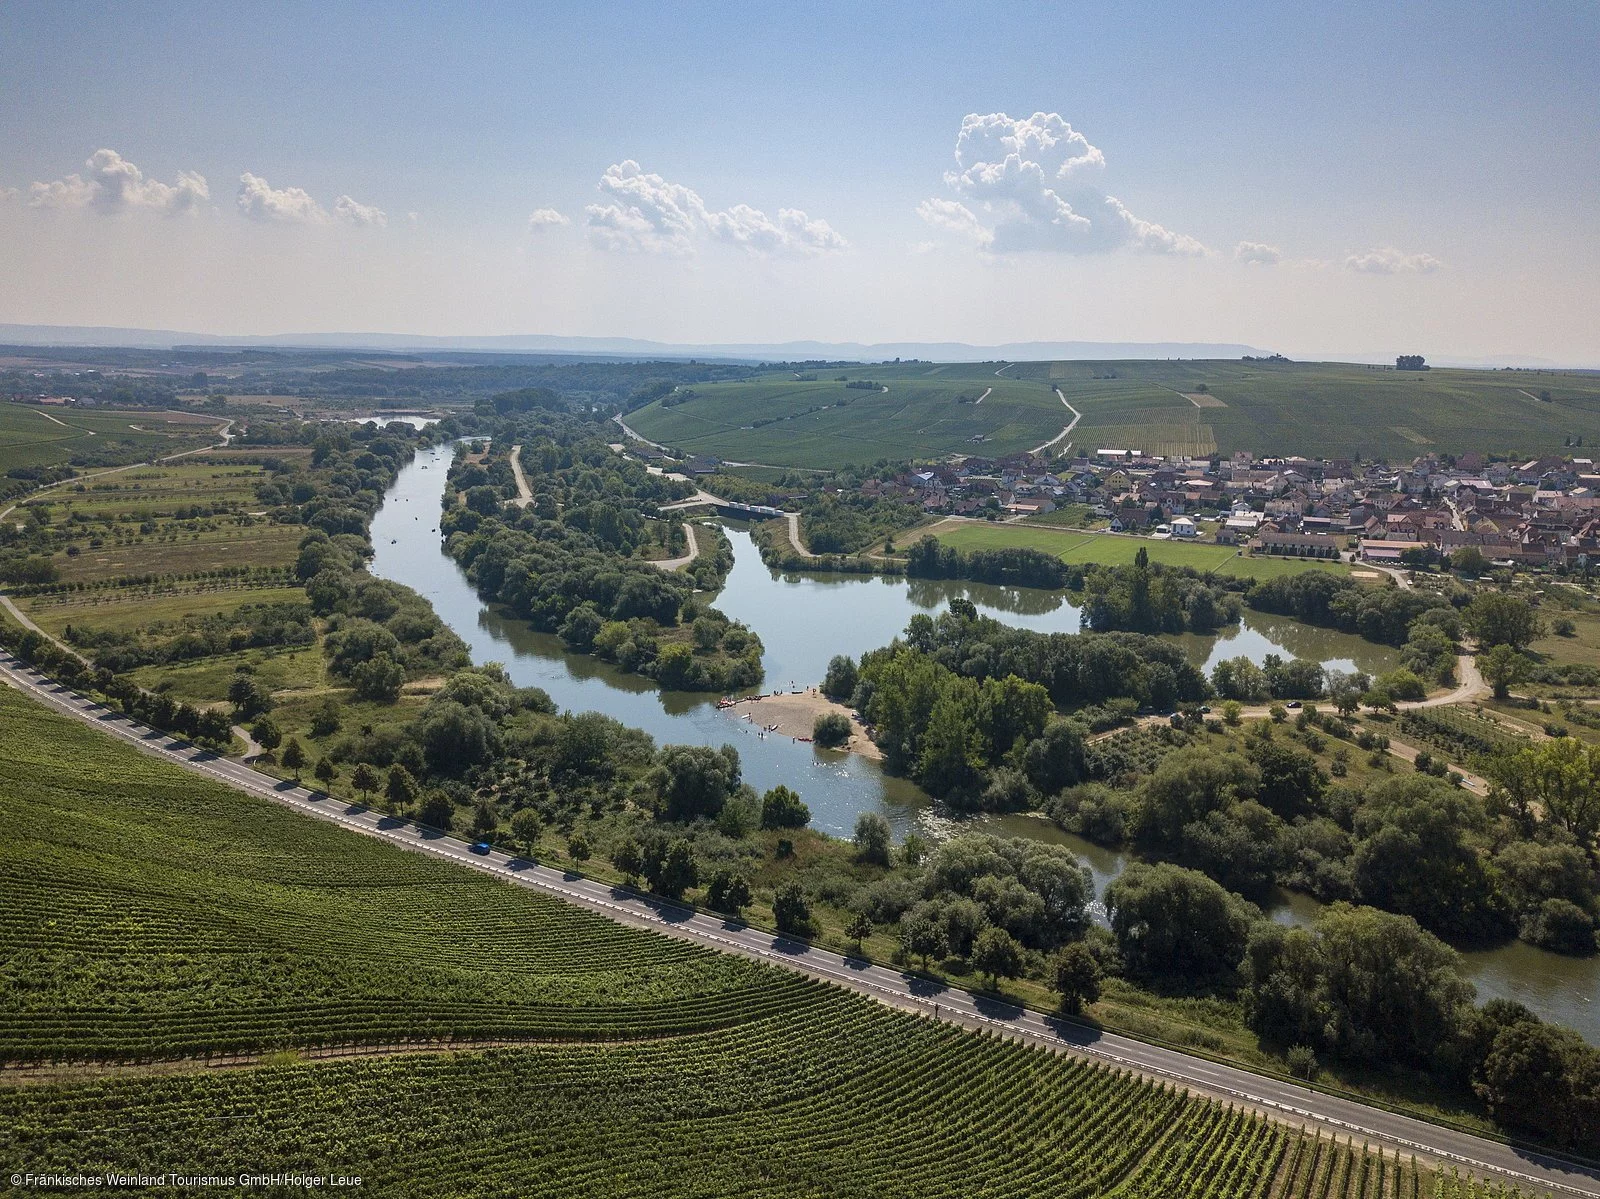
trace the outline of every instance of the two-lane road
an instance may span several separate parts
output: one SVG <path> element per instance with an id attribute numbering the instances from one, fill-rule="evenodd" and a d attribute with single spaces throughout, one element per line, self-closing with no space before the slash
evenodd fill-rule
<path id="1" fill-rule="evenodd" d="M 142 726 L 38 674 L 10 654 L 0 650 L 0 678 L 56 710 L 96 725 L 107 733 L 207 777 L 365 835 L 376 836 L 409 850 L 436 855 L 595 911 L 617 921 L 758 959 L 844 986 L 889 1005 L 977 1029 L 1001 1033 L 1044 1047 L 1077 1053 L 1185 1086 L 1197 1092 L 1246 1104 L 1295 1125 L 1320 1126 L 1335 1133 L 1559 1194 L 1600 1197 L 1600 1172 L 1588 1172 L 1554 1159 L 1166 1048 L 1072 1024 L 758 930 L 493 851 L 478 855 L 468 844 L 290 784 Z"/>

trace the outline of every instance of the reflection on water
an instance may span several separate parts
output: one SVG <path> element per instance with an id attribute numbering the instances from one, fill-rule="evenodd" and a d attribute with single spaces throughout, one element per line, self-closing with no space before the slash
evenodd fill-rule
<path id="1" fill-rule="evenodd" d="M 1600 1044 L 1600 1013 L 1595 1002 L 1600 993 L 1600 957 L 1575 958 L 1553 953 L 1517 940 L 1494 948 L 1462 953 L 1466 977 L 1475 985 L 1479 1003 L 1496 997 L 1518 1001 L 1546 1020 L 1573 1028 L 1592 1043 Z M 1137 857 L 1129 852 L 1098 845 L 1062 830 L 1040 814 L 1010 814 L 982 817 L 976 822 L 981 830 L 1003 836 L 1026 837 L 1069 847 L 1091 872 L 1095 901 L 1092 911 L 1096 922 L 1105 925 L 1104 890 Z M 1277 889 L 1261 905 L 1269 919 L 1284 925 L 1305 927 L 1313 923 L 1324 905 L 1309 895 Z"/>
<path id="2" fill-rule="evenodd" d="M 734 744 L 741 753 L 746 780 L 762 791 L 783 782 L 803 794 L 819 830 L 849 836 L 861 811 L 883 812 L 901 836 L 917 827 L 938 836 L 959 827 L 910 782 L 888 776 L 872 762 L 759 732 L 718 712 L 713 695 L 659 690 L 649 679 L 623 672 L 592 657 L 568 653 L 557 637 L 536 632 L 487 608 L 438 544 L 439 503 L 453 450 L 447 445 L 424 451 L 400 474 L 373 523 L 374 574 L 403 583 L 427 597 L 441 617 L 468 643 L 474 662 L 501 662 L 517 684 L 543 687 L 563 709 L 601 711 L 666 743 Z M 893 640 L 916 612 L 936 613 L 961 596 L 1004 623 L 1045 632 L 1076 632 L 1079 611 L 1059 593 L 958 582 L 772 572 L 745 531 L 729 528 L 736 563 L 715 604 L 756 631 L 765 645 L 766 689 L 816 683 L 834 654 L 858 655 Z M 1568 959 L 1518 942 L 1499 949 L 1465 955 L 1480 998 L 1510 997 L 1600 1043 L 1600 1015 L 1592 1002 L 1600 990 L 1600 958 Z M 1178 637 L 1192 661 L 1206 665 L 1241 654 L 1259 662 L 1269 653 L 1314 658 L 1334 668 L 1380 672 L 1396 665 L 1395 652 L 1353 637 L 1250 611 L 1241 626 L 1220 637 Z M 981 826 L 1006 835 L 1035 837 L 1070 847 L 1092 870 L 1097 900 L 1131 857 L 1067 834 L 1040 817 L 986 817 Z M 1267 906 L 1273 920 L 1308 924 L 1320 906 L 1310 897 L 1282 894 Z"/>

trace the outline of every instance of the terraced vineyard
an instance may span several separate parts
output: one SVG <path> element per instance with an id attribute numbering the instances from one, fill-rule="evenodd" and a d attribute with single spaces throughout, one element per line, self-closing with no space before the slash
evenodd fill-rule
<path id="1" fill-rule="evenodd" d="M 1370 1154 L 1115 1070 L 906 1014 L 800 976 L 622 926 L 465 870 L 368 841 L 152 760 L 0 688 L 0 828 L 0 1065 L 0 1158 L 38 1172 L 289 1170 L 360 1176 L 368 1193 L 387 1195 L 994 1196 L 1399 1199 L 1477 1195 L 1394 1157 Z M 359 1057 L 359 1046 L 442 1038 L 528 1041 L 512 1048 Z M 277 1050 L 265 1063 L 237 1070 L 169 1060 L 157 1071 L 135 1063 L 236 1050 Z M 55 1081 L 16 1085 L 30 1062 L 96 1061 L 89 1075 L 59 1066 Z M 290 1050 L 330 1045 L 358 1046 L 345 1061 L 300 1062 Z"/>

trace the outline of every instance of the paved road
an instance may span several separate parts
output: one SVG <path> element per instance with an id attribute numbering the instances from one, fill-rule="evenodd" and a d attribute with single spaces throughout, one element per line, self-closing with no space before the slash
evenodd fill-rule
<path id="1" fill-rule="evenodd" d="M 1559 1161 L 1186 1054 L 1067 1023 L 752 928 L 694 912 L 500 853 L 475 854 L 469 845 L 272 778 L 243 765 L 146 728 L 34 672 L 9 653 L 0 650 L 0 678 L 46 704 L 197 773 L 363 834 L 378 837 L 410 850 L 431 854 L 598 912 L 621 923 L 646 928 L 774 964 L 855 990 L 890 1006 L 1108 1062 L 1154 1078 L 1176 1081 L 1198 1092 L 1246 1104 L 1294 1125 L 1317 1125 L 1337 1133 L 1564 1195 L 1600 1197 L 1600 1171 L 1585 1171 Z"/>

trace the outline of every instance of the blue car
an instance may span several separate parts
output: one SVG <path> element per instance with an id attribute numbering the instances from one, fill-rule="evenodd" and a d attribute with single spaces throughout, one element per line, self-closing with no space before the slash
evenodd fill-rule
<path id="1" fill-rule="evenodd" d="M 487 842 L 480 841 L 471 846 L 471 852 L 481 855 L 487 855 L 491 849 L 491 845 Z"/>

